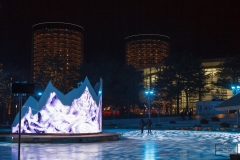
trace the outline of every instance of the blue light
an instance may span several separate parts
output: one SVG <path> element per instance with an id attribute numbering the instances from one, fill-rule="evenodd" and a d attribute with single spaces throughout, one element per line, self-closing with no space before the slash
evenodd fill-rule
<path id="1" fill-rule="evenodd" d="M 145 91 L 145 93 L 146 95 L 151 94 L 153 94 L 153 91 Z"/>
<path id="2" fill-rule="evenodd" d="M 230 88 L 235 89 L 235 87 L 233 86 Z"/>
<path id="3" fill-rule="evenodd" d="M 38 96 L 41 96 L 42 94 L 42 92 L 38 92 Z"/>
<path id="4" fill-rule="evenodd" d="M 240 86 L 237 86 L 238 90 L 240 87 Z"/>
<path id="5" fill-rule="evenodd" d="M 99 94 L 103 93 L 101 92 L 103 91 L 99 91 Z"/>

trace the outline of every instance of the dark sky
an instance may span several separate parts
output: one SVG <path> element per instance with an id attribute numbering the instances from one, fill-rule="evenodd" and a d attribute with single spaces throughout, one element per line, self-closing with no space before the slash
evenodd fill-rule
<path id="1" fill-rule="evenodd" d="M 122 63 L 124 62 L 124 39 L 130 35 L 141 34 L 159 34 L 166 35 L 170 37 L 171 52 L 180 52 L 185 51 L 200 55 L 205 58 L 220 58 L 229 55 L 231 56 L 240 53 L 240 35 L 239 31 L 240 27 L 240 0 L 143 0 L 83 0 L 4 0 L 0 0 L 0 62 L 5 64 L 11 61 L 26 69 L 30 68 L 32 25 L 44 22 L 60 22 L 73 23 L 84 27 L 84 42 L 85 60 L 89 62 L 93 56 L 110 55 Z"/>

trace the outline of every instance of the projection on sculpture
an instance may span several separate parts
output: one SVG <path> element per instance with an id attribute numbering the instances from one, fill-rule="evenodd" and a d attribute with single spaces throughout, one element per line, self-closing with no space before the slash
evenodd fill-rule
<path id="1" fill-rule="evenodd" d="M 65 95 L 58 91 L 50 82 L 41 97 L 39 101 L 38 101 L 32 97 L 30 97 L 23 106 L 22 111 L 23 115 L 24 115 L 21 119 L 21 133 L 42 133 L 40 134 L 49 133 L 97 133 L 102 132 L 102 80 L 98 83 L 97 83 L 93 89 L 86 77 L 84 81 L 78 88 L 73 89 L 72 91 Z M 18 133 L 19 131 L 18 114 L 13 122 L 12 129 L 12 133 Z"/>

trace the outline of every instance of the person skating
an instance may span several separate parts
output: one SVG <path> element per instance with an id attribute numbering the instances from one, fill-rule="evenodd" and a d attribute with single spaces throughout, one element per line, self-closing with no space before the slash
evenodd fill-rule
<path id="1" fill-rule="evenodd" d="M 148 118 L 146 125 L 147 124 L 148 133 L 152 132 L 151 131 L 152 121 Z"/>
<path id="2" fill-rule="evenodd" d="M 143 133 L 145 122 L 143 119 L 143 117 L 140 121 L 140 125 L 139 123 L 141 130 L 142 135 Z"/>
<path id="3" fill-rule="evenodd" d="M 192 118 L 192 110 L 190 109 L 188 113 L 188 117 L 190 121 Z"/>

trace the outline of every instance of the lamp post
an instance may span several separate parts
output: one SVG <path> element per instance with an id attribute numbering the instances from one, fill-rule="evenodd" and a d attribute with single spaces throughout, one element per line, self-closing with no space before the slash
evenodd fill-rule
<path id="1" fill-rule="evenodd" d="M 199 111 L 200 107 L 198 105 L 198 111 L 197 109 L 198 115 L 198 124 L 200 124 L 199 118 L 200 119 L 199 115 Z"/>
<path id="2" fill-rule="evenodd" d="M 240 94 L 240 86 L 238 85 L 232 85 L 231 87 L 233 95 L 234 96 L 238 94 L 239 92 Z"/>
<path id="3" fill-rule="evenodd" d="M 149 120 L 150 118 L 150 96 L 153 95 L 153 91 L 152 90 L 148 90 L 144 92 L 146 93 L 145 94 L 147 98 L 148 108 Z"/>
<path id="4" fill-rule="evenodd" d="M 238 85 L 232 85 L 231 87 L 233 95 L 234 96 L 240 93 L 240 86 Z M 238 121 L 239 115 L 239 110 L 236 110 L 235 115 L 236 113 L 237 121 L 237 129 L 239 126 L 239 119 Z"/>
<path id="5" fill-rule="evenodd" d="M 159 115 L 160 113 L 160 109 L 157 110 L 159 123 L 160 125 L 160 119 Z"/>
<path id="6" fill-rule="evenodd" d="M 116 111 L 117 110 L 113 110 L 112 108 L 113 120 L 113 125 L 115 125 L 115 119 L 114 115 Z"/>
<path id="7" fill-rule="evenodd" d="M 42 95 L 42 92 L 38 92 L 37 95 L 39 101 Z"/>
<path id="8" fill-rule="evenodd" d="M 21 82 L 23 83 L 12 83 L 11 85 L 12 89 L 12 93 L 14 94 L 18 94 L 19 96 L 19 107 L 18 105 L 19 111 L 19 121 L 18 138 L 18 160 L 20 160 L 20 150 L 21 134 L 21 119 L 22 103 L 22 96 L 26 96 L 26 93 L 31 94 L 35 93 L 34 92 L 34 84 L 27 84 L 26 81 Z"/>

